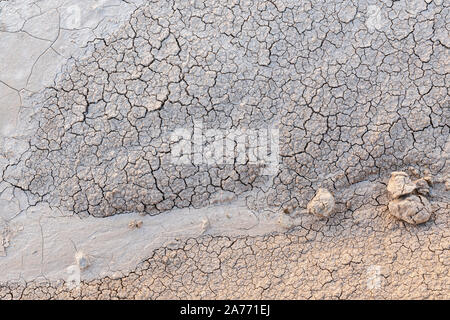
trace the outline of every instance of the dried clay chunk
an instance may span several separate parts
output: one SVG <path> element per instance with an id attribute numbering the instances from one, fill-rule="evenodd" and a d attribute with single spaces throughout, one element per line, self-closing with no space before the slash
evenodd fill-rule
<path id="1" fill-rule="evenodd" d="M 333 195 L 327 190 L 322 188 L 319 188 L 316 193 L 313 199 L 308 203 L 307 208 L 308 213 L 310 213 L 322 217 L 330 217 L 334 210 L 335 202 Z"/>
<path id="2" fill-rule="evenodd" d="M 408 175 L 404 172 L 392 172 L 391 177 L 389 181 L 387 186 L 387 190 L 391 196 L 391 198 L 396 199 L 402 196 L 410 194 L 416 189 L 416 185 L 411 181 Z"/>
<path id="3" fill-rule="evenodd" d="M 428 221 L 431 215 L 431 205 L 427 199 L 423 196 L 410 195 L 406 197 L 392 200 L 388 205 L 389 211 L 392 215 L 408 223 L 416 225 Z"/>

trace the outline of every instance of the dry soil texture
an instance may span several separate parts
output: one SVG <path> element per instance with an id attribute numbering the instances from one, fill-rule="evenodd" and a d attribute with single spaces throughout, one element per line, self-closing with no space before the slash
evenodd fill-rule
<path id="1" fill-rule="evenodd" d="M 0 1 L 0 276 L 0 299 L 107 299 L 214 298 L 339 299 L 359 298 L 450 299 L 450 132 L 450 7 L 448 2 L 435 0 L 391 1 L 208 0 L 204 1 L 164 0 L 143 1 L 91 0 L 81 7 L 77 1 Z M 399 199 L 391 199 L 386 189 L 392 171 L 404 171 L 419 187 L 400 191 Z M 421 224 L 413 225 L 397 218 L 419 212 Z M 390 215 L 411 203 L 417 207 Z"/>

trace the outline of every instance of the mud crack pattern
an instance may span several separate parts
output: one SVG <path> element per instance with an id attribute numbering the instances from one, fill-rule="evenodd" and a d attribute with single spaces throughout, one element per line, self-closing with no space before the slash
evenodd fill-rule
<path id="1" fill-rule="evenodd" d="M 207 237 L 188 241 L 177 248 L 162 248 L 133 272 L 118 279 L 106 278 L 83 283 L 80 292 L 67 291 L 62 284 L 27 283 L 0 287 L 0 297 L 6 297 L 157 298 L 210 297 L 243 298 L 324 298 L 381 297 L 387 298 L 449 297 L 449 193 L 444 184 L 449 180 L 449 24 L 449 5 L 441 1 L 414 1 L 413 9 L 404 1 L 261 1 L 195 1 L 191 3 L 177 1 L 152 1 L 136 10 L 120 30 L 107 38 L 91 41 L 82 59 L 71 59 L 53 85 L 38 96 L 37 103 L 36 131 L 19 160 L 9 164 L 2 170 L 2 180 L 26 192 L 36 202 L 46 202 L 71 212 L 102 217 L 134 211 L 155 215 L 174 208 L 205 207 L 216 193 L 226 192 L 234 197 L 245 197 L 250 208 L 256 211 L 272 208 L 304 208 L 319 187 L 327 188 L 336 196 L 336 215 L 324 222 L 302 217 L 296 229 L 284 235 L 239 238 Z M 191 127 L 200 120 L 205 127 L 226 130 L 241 128 L 253 129 L 275 125 L 280 128 L 280 167 L 275 177 L 262 177 L 260 165 L 236 163 L 212 166 L 195 164 L 177 166 L 172 163 L 170 134 L 178 128 Z M 386 179 L 391 172 L 408 168 L 428 169 L 435 180 L 431 192 L 432 218 L 425 226 L 411 227 L 400 224 L 386 215 Z M 380 266 L 383 285 L 379 291 L 368 291 L 363 285 L 368 266 Z M 421 268 L 407 269 L 411 261 L 427 261 Z"/>
<path id="2" fill-rule="evenodd" d="M 84 59 L 72 62 L 58 80 L 55 87 L 46 91 L 39 120 L 39 127 L 22 159 L 5 170 L 3 179 L 57 206 L 62 206 L 74 212 L 103 216 L 132 211 L 157 213 L 177 207 L 204 206 L 212 194 L 225 190 L 238 196 L 265 184 L 266 179 L 259 175 L 260 169 L 256 165 L 174 166 L 171 160 L 169 134 L 178 128 L 193 126 L 194 119 L 201 120 L 205 127 L 229 130 L 240 127 L 253 128 L 270 125 L 279 117 L 281 169 L 266 197 L 268 204 L 282 205 L 290 201 L 303 208 L 319 184 L 337 190 L 390 170 L 410 165 L 430 166 L 436 176 L 444 170 L 443 149 L 449 137 L 448 60 L 448 38 L 438 31 L 447 18 L 448 7 L 431 2 L 413 17 L 388 2 L 381 7 L 388 20 L 380 23 L 379 29 L 369 30 L 367 7 L 339 1 L 333 6 L 316 2 L 275 1 L 271 2 L 206 1 L 192 6 L 182 1 L 155 1 L 137 10 L 118 33 L 106 39 L 97 39 L 91 43 Z"/>

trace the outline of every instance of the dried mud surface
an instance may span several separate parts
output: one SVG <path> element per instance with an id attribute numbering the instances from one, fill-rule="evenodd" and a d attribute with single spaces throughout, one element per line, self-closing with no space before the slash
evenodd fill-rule
<path id="1" fill-rule="evenodd" d="M 202 232 L 195 238 L 188 236 L 156 249 L 131 270 L 124 270 L 119 276 L 89 277 L 76 288 L 68 287 L 65 279 L 11 279 L 0 283 L 0 299 L 180 299 L 184 298 L 351 299 L 391 298 L 398 299 L 448 299 L 450 294 L 450 236 L 449 221 L 450 180 L 449 5 L 442 1 L 238 1 L 161 1 L 136 2 L 119 25 L 105 24 L 107 32 L 86 36 L 86 46 L 74 56 L 65 58 L 51 83 L 33 79 L 39 59 L 58 43 L 59 35 L 51 36 L 51 30 L 66 30 L 61 25 L 41 34 L 32 34 L 40 28 L 25 26 L 36 17 L 27 18 L 22 27 L 0 25 L 0 37 L 25 36 L 46 44 L 26 76 L 9 79 L 0 72 L 2 97 L 20 96 L 17 110 L 0 112 L 19 119 L 15 130 L 0 124 L 3 133 L 0 162 L 0 194 L 7 205 L 17 201 L 18 207 L 0 210 L 0 251 L 7 259 L 9 247 L 20 228 L 12 232 L 16 217 L 32 214 L 30 210 L 45 204 L 60 214 L 71 215 L 73 219 L 110 219 L 120 214 L 165 215 L 178 209 L 215 210 L 211 205 L 219 205 L 224 211 L 237 200 L 261 222 L 269 215 L 278 220 L 261 235 L 208 233 L 209 221 L 202 222 Z M 203 128 L 222 130 L 274 128 L 279 129 L 279 165 L 274 175 L 263 175 L 264 164 L 249 161 L 213 165 L 195 162 L 196 155 L 186 164 L 173 164 L 171 151 L 180 141 L 172 141 L 170 134 L 179 128 L 193 128 L 200 123 Z M 387 184 L 393 171 L 404 171 L 420 182 L 425 195 L 409 196 L 426 202 L 426 222 L 413 226 L 390 215 Z M 334 198 L 325 218 L 310 215 L 305 208 L 320 188 L 329 190 Z M 61 17 L 61 8 L 42 10 L 37 17 L 47 14 Z M 132 220 L 130 227 L 134 232 L 147 224 Z M 12 8 L 17 4 L 1 1 L 0 9 Z M 12 105 L 15 98 L 4 98 L 5 106 Z M 206 137 L 206 143 L 214 144 L 214 137 Z M 128 6 L 119 0 L 113 6 Z M 0 57 L 7 51 L 0 47 Z"/>

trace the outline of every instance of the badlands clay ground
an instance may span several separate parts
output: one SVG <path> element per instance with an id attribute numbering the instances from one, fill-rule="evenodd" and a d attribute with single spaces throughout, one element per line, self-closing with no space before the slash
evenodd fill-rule
<path id="1" fill-rule="evenodd" d="M 82 0 L 0 0 L 0 299 L 450 299 L 450 96 L 450 2 L 440 0 L 330 0 L 204 0 Z"/>

